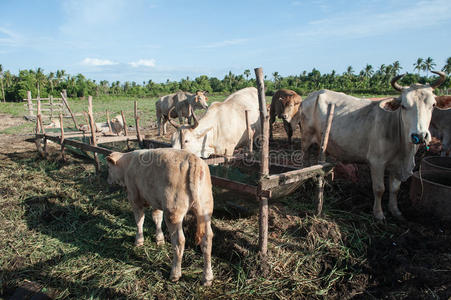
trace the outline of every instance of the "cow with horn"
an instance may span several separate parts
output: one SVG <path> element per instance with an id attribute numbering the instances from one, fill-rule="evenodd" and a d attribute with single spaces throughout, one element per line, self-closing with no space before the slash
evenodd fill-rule
<path id="1" fill-rule="evenodd" d="M 435 97 L 433 91 L 445 81 L 446 77 L 444 73 L 433 71 L 441 77 L 432 84 L 414 84 L 410 86 L 401 86 L 398 82 L 404 75 L 395 76 L 391 81 L 391 86 L 402 94 L 398 97 L 374 101 L 362 99 L 328 90 L 322 90 L 311 93 L 302 103 L 301 122 L 303 141 L 303 152 L 307 150 L 312 143 L 320 144 L 322 128 L 326 125 L 328 104 L 335 104 L 335 109 L 327 153 L 342 162 L 363 163 L 368 163 L 370 168 L 374 198 L 373 213 L 377 220 L 385 219 L 381 204 L 381 199 L 385 190 L 384 181 L 384 173 L 386 169 L 389 174 L 389 210 L 394 217 L 403 218 L 397 203 L 397 196 L 401 182 L 411 176 L 415 164 L 414 157 L 420 145 L 429 143 L 432 138 L 428 129 L 434 107 L 447 108 L 451 105 Z"/>

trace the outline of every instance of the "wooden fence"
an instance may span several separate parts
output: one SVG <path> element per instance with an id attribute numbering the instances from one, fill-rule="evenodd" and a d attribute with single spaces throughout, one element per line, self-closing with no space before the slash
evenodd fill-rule
<path id="1" fill-rule="evenodd" d="M 70 113 L 67 106 L 64 102 L 63 98 L 58 98 L 51 96 L 47 98 L 32 98 L 31 91 L 27 91 L 27 98 L 22 100 L 25 102 L 24 105 L 25 115 L 31 117 L 38 115 L 38 102 L 40 102 L 40 109 L 42 118 L 47 118 L 51 119 L 56 118 L 61 114 L 65 117 L 71 117 Z"/>

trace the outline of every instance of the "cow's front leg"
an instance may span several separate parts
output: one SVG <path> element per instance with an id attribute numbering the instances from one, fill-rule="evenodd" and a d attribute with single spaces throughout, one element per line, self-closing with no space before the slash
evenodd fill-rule
<path id="1" fill-rule="evenodd" d="M 389 190 L 390 188 L 389 195 L 389 209 L 391 214 L 395 217 L 399 219 L 403 219 L 402 214 L 399 209 L 398 206 L 397 195 L 400 188 L 401 182 L 400 180 L 390 173 L 389 180 Z"/>
<path id="2" fill-rule="evenodd" d="M 292 144 L 292 140 L 293 130 L 291 124 L 284 120 L 283 119 L 284 128 L 287 134 L 288 138 L 288 142 L 291 147 Z"/>
<path id="3" fill-rule="evenodd" d="M 383 221 L 385 218 L 381 205 L 382 196 L 385 190 L 384 181 L 384 165 L 381 163 L 373 163 L 375 164 L 370 163 L 370 168 L 372 181 L 372 185 L 374 198 L 373 213 L 375 218 L 379 221 Z"/>
<path id="4" fill-rule="evenodd" d="M 181 265 L 184 249 L 185 241 L 185 237 L 183 232 L 182 223 L 181 221 L 177 223 L 173 223 L 169 220 L 171 220 L 171 215 L 166 218 L 169 234 L 170 233 L 173 252 L 173 260 L 170 278 L 172 282 L 178 281 L 181 276 Z"/>
<path id="5" fill-rule="evenodd" d="M 166 125 L 168 120 L 167 118 L 163 118 L 163 123 L 162 121 L 163 125 L 162 123 L 163 131 L 163 135 L 166 135 Z"/>
<path id="6" fill-rule="evenodd" d="M 162 225 L 163 215 L 163 211 L 161 210 L 156 209 L 152 211 L 152 218 L 156 226 L 156 232 L 155 236 L 157 245 L 162 245 L 165 243 L 164 238 L 164 236 L 161 225 Z"/>

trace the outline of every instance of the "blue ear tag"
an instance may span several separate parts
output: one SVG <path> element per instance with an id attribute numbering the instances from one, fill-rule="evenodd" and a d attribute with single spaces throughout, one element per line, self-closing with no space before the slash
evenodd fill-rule
<path id="1" fill-rule="evenodd" d="M 416 135 L 412 135 L 412 139 L 414 144 L 419 144 L 420 142 L 419 137 Z"/>

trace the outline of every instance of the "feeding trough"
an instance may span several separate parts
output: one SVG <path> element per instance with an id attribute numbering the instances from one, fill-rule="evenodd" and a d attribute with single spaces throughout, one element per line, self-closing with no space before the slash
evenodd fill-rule
<path id="1" fill-rule="evenodd" d="M 428 170 L 439 171 L 451 172 L 451 157 L 433 156 L 427 156 L 429 157 L 424 157 L 421 162 L 421 170 L 424 171 Z"/>
<path id="2" fill-rule="evenodd" d="M 410 198 L 413 206 L 422 211 L 425 211 L 432 214 L 436 217 L 442 220 L 451 221 L 451 171 L 426 170 L 426 171 L 421 170 L 421 172 L 415 172 L 412 177 L 410 188 Z"/>

